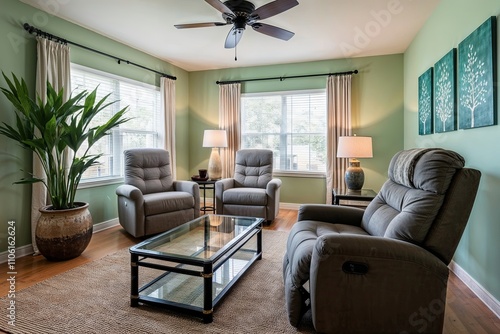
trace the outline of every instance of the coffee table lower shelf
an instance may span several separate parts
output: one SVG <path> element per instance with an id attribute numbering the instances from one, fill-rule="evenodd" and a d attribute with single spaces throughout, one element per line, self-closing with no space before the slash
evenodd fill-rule
<path id="1" fill-rule="evenodd" d="M 222 253 L 220 257 L 210 261 L 204 260 L 202 264 L 195 254 L 189 258 L 181 258 L 173 256 L 165 256 L 161 257 L 135 254 L 131 250 L 131 306 L 136 307 L 141 303 L 154 305 L 190 314 L 201 317 L 204 323 L 209 323 L 213 321 L 213 310 L 238 280 L 250 267 L 256 261 L 262 259 L 262 229 L 258 228 L 251 231 L 245 238 Z M 139 267 L 150 268 L 163 272 L 139 288 Z M 217 252 L 217 250 L 209 249 L 202 249 L 198 252 Z M 150 276 L 153 271 L 149 271 Z"/>

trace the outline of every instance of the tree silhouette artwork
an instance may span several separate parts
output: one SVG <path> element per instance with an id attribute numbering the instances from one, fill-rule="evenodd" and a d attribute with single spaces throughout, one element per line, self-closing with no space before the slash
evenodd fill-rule
<path id="1" fill-rule="evenodd" d="M 434 102 L 435 110 L 435 114 L 434 129 L 436 133 L 451 131 L 456 129 L 455 116 L 456 112 L 455 95 L 455 72 L 456 49 L 453 49 L 435 64 L 435 98 Z"/>
<path id="2" fill-rule="evenodd" d="M 462 129 L 474 128 L 496 124 L 496 105 L 493 100 L 496 95 L 493 83 L 494 72 L 496 57 L 495 53 L 496 47 L 496 17 L 490 18 L 459 44 L 459 64 L 458 68 L 459 74 L 459 128 Z"/>
<path id="3" fill-rule="evenodd" d="M 474 45 L 470 44 L 469 47 L 469 51 L 467 55 L 467 60 L 463 65 L 463 90 L 464 95 L 462 101 L 462 105 L 470 111 L 470 127 L 475 128 L 475 112 L 478 107 L 486 102 L 486 96 L 488 84 L 487 80 L 484 78 L 486 73 L 485 63 L 478 58 L 477 53 L 474 49 Z"/>
<path id="4" fill-rule="evenodd" d="M 419 130 L 419 135 L 424 135 L 432 133 L 432 123 L 433 119 L 432 114 L 433 101 L 432 86 L 432 78 L 433 72 L 431 67 L 430 69 L 420 76 L 418 80 L 419 97 L 418 98 L 418 108 Z"/>

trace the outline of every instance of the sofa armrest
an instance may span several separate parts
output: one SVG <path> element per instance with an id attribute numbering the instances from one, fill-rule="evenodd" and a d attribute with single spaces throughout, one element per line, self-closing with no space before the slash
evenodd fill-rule
<path id="1" fill-rule="evenodd" d="M 366 235 L 333 234 L 324 234 L 318 237 L 313 252 L 313 258 L 316 257 L 318 262 L 324 263 L 329 258 L 335 256 L 340 256 L 345 258 L 352 256 L 359 259 L 363 258 L 368 262 L 373 260 L 396 261 L 401 264 L 407 263 L 412 266 L 418 266 L 424 269 L 435 271 L 437 275 L 442 275 L 442 278 L 447 278 L 448 272 L 447 266 L 437 257 L 420 246 L 404 241 L 389 238 Z M 403 269 L 398 266 L 398 270 Z"/>
<path id="2" fill-rule="evenodd" d="M 268 196 L 270 196 L 274 197 L 279 190 L 282 184 L 282 182 L 280 179 L 274 178 L 267 184 L 266 188 L 266 192 Z"/>
<path id="3" fill-rule="evenodd" d="M 399 314 L 394 323 L 386 323 L 387 332 L 402 331 L 435 332 L 442 324 L 442 313 L 444 313 L 448 272 L 447 266 L 435 256 L 419 246 L 403 241 L 381 237 L 354 235 L 325 234 L 318 238 L 313 249 L 310 272 L 310 291 L 313 320 L 317 332 L 370 332 L 370 322 L 360 323 L 358 319 L 386 319 L 388 314 Z M 426 320 L 423 314 L 424 310 L 430 311 L 430 317 Z M 346 323 L 354 327 L 347 329 Z M 332 314 L 339 315 L 332 318 Z"/>
<path id="4" fill-rule="evenodd" d="M 180 191 L 187 192 L 193 195 L 194 196 L 198 196 L 199 198 L 199 186 L 196 182 L 190 181 L 173 181 L 173 187 L 175 191 Z"/>
<path id="5" fill-rule="evenodd" d="M 216 213 L 219 214 L 223 214 L 223 192 L 228 189 L 234 188 L 234 179 L 232 178 L 227 178 L 219 180 L 215 183 L 215 201 Z"/>
<path id="6" fill-rule="evenodd" d="M 309 220 L 320 221 L 331 223 L 360 226 L 364 212 L 364 209 L 344 206 L 338 206 L 323 204 L 305 204 L 300 206 L 297 221 Z"/>
<path id="7" fill-rule="evenodd" d="M 141 237 L 145 235 L 145 228 L 144 224 L 145 220 L 144 205 L 144 198 L 142 192 L 135 186 L 124 184 L 117 187 L 116 191 L 118 203 L 118 211 L 119 221 L 126 231 L 135 237 Z"/>
<path id="8" fill-rule="evenodd" d="M 134 202 L 139 203 L 143 202 L 143 195 L 141 191 L 136 187 L 131 185 L 123 184 L 125 185 L 120 185 L 116 190 L 116 194 L 119 196 L 123 196 L 133 201 Z"/>
<path id="9" fill-rule="evenodd" d="M 173 186 L 175 191 L 180 191 L 189 193 L 193 196 L 194 200 L 194 216 L 195 218 L 199 217 L 200 213 L 200 197 L 199 186 L 196 182 L 190 181 L 189 181 L 178 180 L 173 182 Z"/>
<path id="10" fill-rule="evenodd" d="M 273 178 L 266 186 L 266 193 L 268 197 L 268 203 L 266 209 L 266 213 L 267 221 L 271 221 L 275 219 L 279 213 L 280 197 L 280 190 L 282 183 L 281 179 Z"/>

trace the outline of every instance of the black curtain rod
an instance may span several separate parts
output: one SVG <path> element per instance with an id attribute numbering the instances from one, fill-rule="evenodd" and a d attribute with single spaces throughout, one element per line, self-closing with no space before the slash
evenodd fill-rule
<path id="1" fill-rule="evenodd" d="M 24 29 L 31 34 L 35 34 L 38 36 L 42 36 L 50 40 L 54 40 L 61 43 L 70 44 L 99 54 L 117 60 L 118 64 L 121 64 L 121 62 L 141 68 L 155 73 L 173 80 L 177 79 L 175 76 L 169 75 L 152 69 L 130 61 L 126 60 L 120 58 L 103 52 L 65 39 L 51 34 L 41 30 L 32 26 L 27 23 L 23 24 Z"/>
<path id="2" fill-rule="evenodd" d="M 314 74 L 304 75 L 288 76 L 280 77 L 274 77 L 262 78 L 248 79 L 229 81 L 216 81 L 216 84 L 227 84 L 238 83 L 254 81 L 273 80 L 278 80 L 283 81 L 286 79 L 301 78 L 308 77 L 325 76 L 340 75 L 357 74 L 359 70 L 355 70 L 351 71 L 344 72 L 330 73 Z"/>

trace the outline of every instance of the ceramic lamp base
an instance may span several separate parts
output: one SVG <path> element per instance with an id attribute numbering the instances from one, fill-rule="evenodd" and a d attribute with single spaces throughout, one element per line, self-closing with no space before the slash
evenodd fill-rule
<path id="1" fill-rule="evenodd" d="M 212 148 L 212 151 L 209 159 L 208 168 L 208 177 L 212 180 L 219 180 L 221 177 L 222 169 L 220 156 L 218 150 L 218 148 Z"/>
<path id="2" fill-rule="evenodd" d="M 363 170 L 360 166 L 360 162 L 356 159 L 352 159 L 350 162 L 350 167 L 346 170 L 345 175 L 345 182 L 349 190 L 361 190 L 363 186 L 364 182 L 364 174 Z"/>

